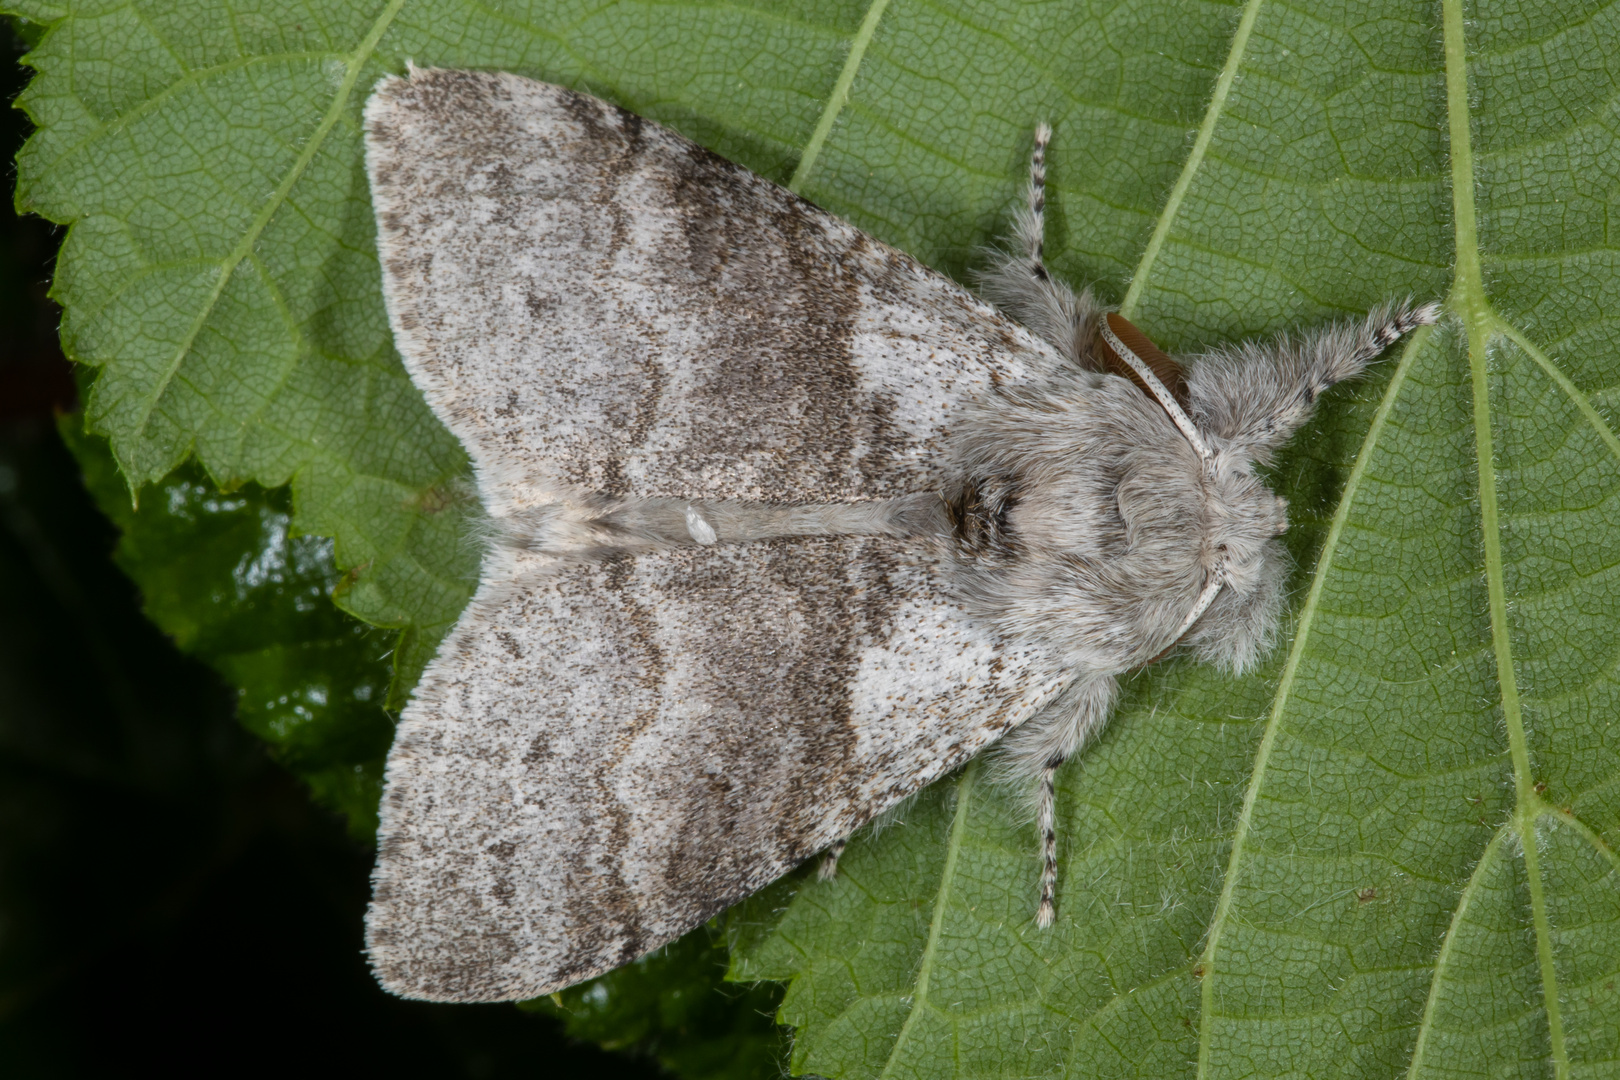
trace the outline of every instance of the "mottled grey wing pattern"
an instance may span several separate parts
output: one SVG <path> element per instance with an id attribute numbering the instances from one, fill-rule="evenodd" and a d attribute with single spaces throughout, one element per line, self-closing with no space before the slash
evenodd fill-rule
<path id="1" fill-rule="evenodd" d="M 555 497 L 557 486 L 615 494 L 729 497 L 807 501 L 883 498 L 938 487 L 947 415 L 962 404 L 1057 360 L 1051 349 L 956 285 L 782 189 L 658 126 L 594 98 L 511 75 L 432 70 L 382 84 L 367 109 L 367 143 L 391 317 L 406 365 L 439 416 L 469 447 L 490 512 L 497 515 Z"/>
<path id="2" fill-rule="evenodd" d="M 982 749 L 1059 689 L 1062 681 L 1039 656 L 1003 649 L 963 625 L 940 597 L 937 567 L 908 561 L 889 539 L 821 538 L 670 551 L 559 566 L 486 605 L 475 600 L 406 710 L 390 760 L 368 942 L 379 977 L 393 991 L 438 1000 L 501 1000 L 535 997 L 629 961 L 702 922 Z"/>
<path id="3" fill-rule="evenodd" d="M 400 994 L 446 1001 L 535 997 L 635 958 L 689 929 L 974 754 L 1058 693 L 1067 678 L 1052 658 L 1002 642 L 967 620 L 947 592 L 944 568 L 896 539 L 828 537 L 625 554 L 586 564 L 498 546 L 486 557 L 479 593 L 420 681 L 390 756 L 367 944 L 382 983 Z M 1056 362 L 1052 352 L 953 284 L 782 190 L 644 120 L 563 89 L 503 74 L 418 70 L 382 83 L 367 109 L 367 148 L 391 321 L 411 376 L 474 458 L 484 505 L 498 518 L 581 493 L 816 502 L 888 497 L 940 487 L 948 425 L 963 406 Z"/>

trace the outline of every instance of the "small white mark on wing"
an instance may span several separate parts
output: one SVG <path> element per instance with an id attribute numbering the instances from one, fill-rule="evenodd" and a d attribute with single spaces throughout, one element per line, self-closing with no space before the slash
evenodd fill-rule
<path id="1" fill-rule="evenodd" d="M 701 545 L 711 545 L 717 542 L 717 533 L 695 507 L 688 506 L 685 511 L 685 521 L 689 534 L 694 541 Z"/>

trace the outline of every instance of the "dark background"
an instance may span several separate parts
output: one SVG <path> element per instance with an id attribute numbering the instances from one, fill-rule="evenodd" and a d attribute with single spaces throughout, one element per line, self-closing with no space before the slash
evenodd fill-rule
<path id="1" fill-rule="evenodd" d="M 56 415 L 75 406 L 74 380 L 55 340 L 58 313 L 45 295 L 60 230 L 36 217 L 17 219 L 7 198 L 0 214 L 0 1072 L 8 1076 L 102 1076 L 144 1066 L 179 1074 L 246 1075 L 294 1070 L 303 1075 L 643 1077 L 661 1075 L 649 1058 L 616 1055 L 566 1037 L 559 1020 L 508 1006 L 436 1006 L 395 1000 L 375 987 L 359 950 L 372 851 L 350 840 L 339 817 L 312 804 L 302 787 L 233 719 L 235 692 L 204 664 L 186 657 L 142 615 L 136 589 L 109 560 L 118 533 L 94 507 L 56 430 Z M 0 75 L 8 104 L 27 81 L 22 45 L 8 22 L 0 27 Z M 13 156 L 29 130 L 23 113 L 7 108 L 0 119 L 8 194 L 16 184 Z"/>

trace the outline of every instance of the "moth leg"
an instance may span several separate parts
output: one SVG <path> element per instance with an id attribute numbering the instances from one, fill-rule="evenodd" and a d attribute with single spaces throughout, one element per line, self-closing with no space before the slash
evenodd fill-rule
<path id="1" fill-rule="evenodd" d="M 836 877 L 839 858 L 845 850 L 848 838 L 844 837 L 837 840 L 828 847 L 824 853 L 818 872 L 818 879 L 824 881 L 831 880 Z"/>
<path id="2" fill-rule="evenodd" d="M 1025 783 L 1035 780 L 1034 803 L 1035 819 L 1040 841 L 1042 863 L 1036 919 L 1037 927 L 1050 928 L 1055 918 L 1055 892 L 1057 880 L 1056 771 L 1106 724 L 1118 688 L 1113 675 L 1092 673 L 1080 676 L 1057 700 L 1009 734 L 998 748 L 995 765 L 999 779 Z"/>
<path id="3" fill-rule="evenodd" d="M 1046 151 L 1052 131 L 1044 122 L 1035 129 L 1025 206 L 1016 215 L 1013 237 L 1005 247 L 992 250 L 989 267 L 977 276 L 981 293 L 992 303 L 1055 347 L 1066 358 L 1089 370 L 1103 370 L 1091 357 L 1097 320 L 1103 309 L 1086 289 L 1078 294 L 1051 276 L 1044 262 L 1044 225 L 1046 202 Z"/>
<path id="4" fill-rule="evenodd" d="M 1066 759 L 1055 755 L 1043 767 L 1039 784 L 1036 820 L 1042 848 L 1042 871 L 1036 917 L 1036 925 L 1042 929 L 1050 928 L 1055 918 L 1055 889 L 1057 878 L 1057 845 L 1055 815 L 1055 773 Z"/>
<path id="5" fill-rule="evenodd" d="M 1051 137 L 1051 128 L 1043 122 L 1037 125 L 1033 139 L 1028 187 L 1028 215 L 1024 224 L 1023 237 L 1031 273 L 1042 281 L 1050 278 L 1044 263 L 1044 223 L 1046 175 L 1045 166 L 1045 153 Z"/>
<path id="6" fill-rule="evenodd" d="M 1334 384 L 1362 373 L 1372 361 L 1408 332 L 1437 321 L 1441 312 L 1437 303 L 1416 304 L 1409 298 L 1382 304 L 1363 319 L 1340 321 L 1299 334 L 1288 334 L 1216 350 L 1195 359 L 1187 383 L 1193 417 L 1205 429 L 1227 441 L 1231 447 L 1263 462 L 1310 417 L 1317 397 Z"/>

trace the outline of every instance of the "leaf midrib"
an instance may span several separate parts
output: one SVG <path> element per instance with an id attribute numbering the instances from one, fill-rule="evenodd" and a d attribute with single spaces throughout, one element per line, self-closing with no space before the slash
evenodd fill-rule
<path id="1" fill-rule="evenodd" d="M 1550 1048 L 1556 1080 L 1568 1078 L 1570 1068 L 1558 1000 L 1556 968 L 1544 887 L 1540 872 L 1536 823 L 1544 807 L 1534 781 L 1519 695 L 1507 609 L 1489 391 L 1488 350 L 1498 322 L 1486 295 L 1480 258 L 1475 201 L 1467 47 L 1462 0 L 1442 0 L 1447 106 L 1451 152 L 1457 276 L 1449 304 L 1462 320 L 1466 331 L 1474 417 L 1480 519 L 1492 641 L 1503 714 L 1514 770 L 1515 800 L 1513 822 L 1518 834 L 1530 900 Z M 1433 999 L 1443 968 L 1437 966 L 1429 996 Z"/>
<path id="2" fill-rule="evenodd" d="M 1492 441 L 1487 355 L 1492 340 L 1503 336 L 1518 345 L 1565 393 L 1619 461 L 1620 440 L 1588 398 L 1550 358 L 1492 309 L 1484 288 L 1473 193 L 1474 173 L 1468 104 L 1468 71 L 1461 0 L 1443 0 L 1447 101 L 1450 133 L 1456 252 L 1454 287 L 1448 305 L 1461 319 L 1466 330 L 1473 400 L 1484 560 L 1491 619 L 1491 648 L 1496 664 L 1515 783 L 1515 807 L 1510 820 L 1482 853 L 1482 860 L 1511 833 L 1524 859 L 1551 1052 L 1557 1078 L 1569 1076 L 1569 1063 L 1559 1010 L 1557 974 L 1536 832 L 1542 817 L 1571 821 L 1585 840 L 1601 848 L 1583 824 L 1551 807 L 1536 793 L 1513 660 Z M 1321 586 L 1329 569 L 1365 460 L 1376 441 L 1420 340 L 1413 338 L 1381 404 L 1339 504 L 1300 617 L 1287 665 L 1275 696 L 1273 713 L 1259 747 L 1203 958 L 1198 1076 L 1209 1075 L 1216 950 L 1229 910 L 1252 811 L 1281 714 L 1287 703 L 1298 660 L 1309 635 Z M 1134 305 L 1169 225 L 1213 128 L 1213 118 L 1209 116 L 1139 268 L 1122 310 Z M 1411 1070 L 1418 1069 L 1432 1024 L 1438 988 L 1457 926 L 1476 883 L 1471 877 L 1445 936 L 1414 1047 Z M 1230 58 L 1222 80 L 1236 67 Z"/>
<path id="3" fill-rule="evenodd" d="M 325 114 L 300 153 L 232 250 L 220 264 L 214 285 L 160 377 L 155 380 L 133 429 L 136 433 L 145 434 L 154 410 L 173 380 L 220 299 L 237 266 L 250 254 L 256 241 L 283 204 L 339 120 L 363 68 L 390 24 L 404 5 L 405 0 L 389 0 L 359 44 L 344 60 L 346 71 Z M 124 461 L 125 471 L 132 483 L 149 477 L 138 477 L 132 462 Z"/>

